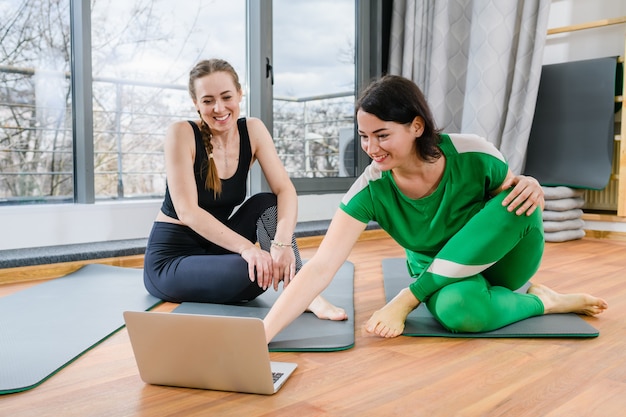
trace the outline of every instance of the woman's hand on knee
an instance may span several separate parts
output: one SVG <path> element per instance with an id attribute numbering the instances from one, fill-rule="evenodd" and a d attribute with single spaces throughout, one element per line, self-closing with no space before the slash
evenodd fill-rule
<path id="1" fill-rule="evenodd" d="M 272 284 L 273 276 L 273 262 L 270 254 L 256 246 L 251 246 L 251 247 L 241 252 L 241 256 L 247 261 L 249 277 L 252 282 L 256 281 L 259 286 L 265 290 Z"/>
<path id="2" fill-rule="evenodd" d="M 290 282 L 293 278 L 295 274 L 295 263 L 296 261 L 294 251 L 290 246 L 284 247 L 280 247 L 272 246 L 270 251 L 273 262 L 273 282 L 274 290 L 278 290 L 279 283 L 283 280 L 283 287 L 287 287 Z"/>
<path id="3" fill-rule="evenodd" d="M 501 185 L 502 191 L 513 187 L 512 191 L 504 199 L 502 203 L 510 212 L 514 211 L 518 215 L 525 214 L 529 216 L 538 208 L 543 209 L 545 205 L 544 192 L 540 184 L 534 177 L 519 175 L 508 179 Z"/>

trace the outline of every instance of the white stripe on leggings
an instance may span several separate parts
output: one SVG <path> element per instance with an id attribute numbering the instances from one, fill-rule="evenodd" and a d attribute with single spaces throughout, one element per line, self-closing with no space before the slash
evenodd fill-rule
<path id="1" fill-rule="evenodd" d="M 463 278 L 475 275 L 483 271 L 493 265 L 496 262 L 480 265 L 464 265 L 452 261 L 435 258 L 427 270 L 428 272 L 441 276 L 449 278 Z"/>

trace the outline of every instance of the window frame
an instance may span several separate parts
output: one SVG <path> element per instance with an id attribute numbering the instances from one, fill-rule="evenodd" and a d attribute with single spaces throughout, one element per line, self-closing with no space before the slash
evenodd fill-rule
<path id="1" fill-rule="evenodd" d="M 248 116 L 260 118 L 269 130 L 273 132 L 273 93 L 270 76 L 268 75 L 266 65 L 273 62 L 272 40 L 272 0 L 247 0 L 246 8 L 247 12 L 248 86 Z M 356 0 L 355 5 L 355 45 L 356 49 L 355 76 L 356 94 L 364 88 L 369 82 L 382 74 L 382 64 L 380 59 L 382 50 L 382 4 L 380 0 Z M 295 178 L 291 179 L 299 195 L 314 194 L 326 194 L 346 192 L 356 177 L 334 177 L 332 178 Z M 257 164 L 250 174 L 250 193 L 270 190 Z M 369 158 L 362 151 L 355 140 L 355 170 L 358 177 L 369 163 Z M 354 133 L 356 138 L 356 127 Z"/>
<path id="2" fill-rule="evenodd" d="M 71 26 L 72 39 L 71 47 L 74 172 L 74 203 L 85 204 L 95 204 L 95 194 L 94 167 L 92 70 L 91 61 L 91 12 L 89 0 L 70 0 Z M 272 0 L 246 0 L 247 37 L 248 115 L 260 118 L 265 124 L 270 132 L 273 131 L 273 94 L 270 76 L 266 76 L 266 58 L 273 63 L 272 38 Z M 360 0 L 355 2 L 356 57 L 355 70 L 355 78 L 356 92 L 361 91 L 365 85 L 382 74 L 381 58 L 382 44 L 382 5 L 380 0 Z M 299 195 L 345 192 L 354 181 L 354 177 L 337 177 L 333 178 L 292 178 L 293 182 Z M 250 193 L 270 190 L 259 167 L 256 163 L 250 174 Z M 358 148 L 358 141 L 355 141 L 355 150 L 356 174 L 359 175 L 369 163 L 369 158 Z"/>
<path id="3" fill-rule="evenodd" d="M 92 46 L 91 37 L 91 9 L 89 0 L 70 0 L 71 56 L 71 79 L 73 150 L 74 203 L 87 204 L 95 204 L 94 146 L 92 76 L 91 50 Z"/>

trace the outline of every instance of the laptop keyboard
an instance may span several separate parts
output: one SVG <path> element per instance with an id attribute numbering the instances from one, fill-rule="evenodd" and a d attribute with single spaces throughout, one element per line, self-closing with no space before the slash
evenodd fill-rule
<path id="1" fill-rule="evenodd" d="M 283 373 L 281 372 L 272 372 L 273 380 L 274 383 L 283 376 Z"/>

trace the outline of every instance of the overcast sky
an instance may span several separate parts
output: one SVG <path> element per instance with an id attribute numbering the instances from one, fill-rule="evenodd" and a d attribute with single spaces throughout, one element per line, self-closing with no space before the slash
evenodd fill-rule
<path id="1" fill-rule="evenodd" d="M 128 2 L 124 0 L 97 0 L 93 8 L 94 45 L 103 45 L 102 51 L 94 52 L 94 58 L 101 57 L 102 65 L 94 65 L 94 72 L 98 75 L 156 78 L 152 81 L 170 82 L 186 84 L 189 70 L 198 59 L 217 57 L 225 59 L 232 63 L 243 79 L 245 75 L 245 0 L 165 0 Z M 349 91 L 354 87 L 354 0 L 273 0 L 273 46 L 275 78 L 274 96 L 300 97 Z M 139 50 L 130 42 L 124 47 L 110 40 L 124 32 L 131 32 L 134 38 L 146 37 L 145 45 L 152 45 Z M 152 7 L 151 25 L 145 25 L 142 20 L 133 17 L 131 7 Z M 115 54 L 108 55 L 104 52 L 108 44 L 118 45 Z"/>
<path id="2" fill-rule="evenodd" d="M 284 95 L 297 96 L 323 94 L 354 89 L 354 63 L 352 62 L 354 54 L 354 0 L 274 0 L 273 12 L 274 16 L 273 26 L 274 64 L 276 70 L 275 95 Z"/>

